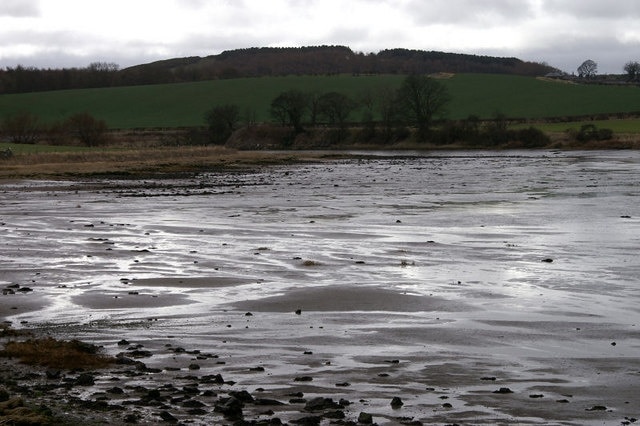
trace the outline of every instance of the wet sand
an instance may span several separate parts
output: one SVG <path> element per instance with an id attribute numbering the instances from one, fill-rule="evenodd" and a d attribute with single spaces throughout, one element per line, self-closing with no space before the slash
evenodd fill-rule
<path id="1" fill-rule="evenodd" d="M 232 424 L 215 406 L 234 392 L 246 391 L 255 399 L 242 407 L 244 420 L 293 422 L 316 416 L 319 424 L 357 422 L 361 412 L 370 413 L 376 424 L 630 424 L 640 416 L 640 307 L 640 264 L 634 251 L 640 248 L 638 198 L 640 159 L 637 153 L 541 153 L 537 154 L 388 159 L 265 168 L 254 173 L 201 175 L 187 180 L 155 181 L 146 187 L 122 182 L 13 182 L 1 188 L 0 234 L 5 267 L 1 281 L 32 287 L 33 293 L 0 296 L 0 314 L 17 326 L 63 338 L 77 338 L 102 345 L 108 354 L 143 352 L 146 369 L 133 376 L 127 366 L 97 373 L 95 386 L 71 389 L 72 397 L 125 408 L 90 413 L 86 421 L 104 419 L 115 424 L 134 411 L 140 423 L 158 423 L 165 410 L 180 421 L 198 424 Z M 345 404 L 313 410 L 308 404 L 319 396 Z M 163 405 L 140 403 L 151 389 L 160 389 Z M 194 400 L 202 404 L 197 413 L 184 402 Z M 328 417 L 337 410 L 344 414 L 344 420 Z M 401 398 L 403 406 L 391 406 L 393 397 Z M 219 373 L 225 380 L 220 384 L 210 379 Z M 123 394 L 109 393 L 115 382 Z M 184 388 L 198 388 L 186 397 Z"/>

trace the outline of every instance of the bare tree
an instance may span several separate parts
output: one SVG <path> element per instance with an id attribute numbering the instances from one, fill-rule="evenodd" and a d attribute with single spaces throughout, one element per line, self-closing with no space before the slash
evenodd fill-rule
<path id="1" fill-rule="evenodd" d="M 626 63 L 624 67 L 624 70 L 627 74 L 629 82 L 630 81 L 638 81 L 640 78 L 640 63 L 636 61 L 631 61 Z"/>
<path id="2" fill-rule="evenodd" d="M 225 144 L 235 129 L 240 116 L 239 109 L 236 105 L 230 104 L 212 107 L 205 115 L 205 121 L 207 122 L 210 141 L 215 144 L 220 145 Z"/>
<path id="3" fill-rule="evenodd" d="M 597 73 L 598 67 L 596 62 L 590 59 L 588 59 L 581 64 L 577 69 L 578 75 L 581 78 L 594 78 Z"/>
<path id="4" fill-rule="evenodd" d="M 335 92 L 330 92 L 322 95 L 319 99 L 319 111 L 327 120 L 331 124 L 336 124 L 342 128 L 344 127 L 350 114 L 357 106 L 355 102 L 347 96 L 341 93 Z"/>
<path id="5" fill-rule="evenodd" d="M 302 124 L 303 119 L 309 103 L 309 99 L 306 94 L 298 90 L 289 90 L 278 95 L 271 103 L 271 116 L 283 125 L 291 125 L 296 133 L 300 133 L 304 130 Z"/>
<path id="6" fill-rule="evenodd" d="M 418 140 L 422 142 L 426 140 L 430 127 L 435 116 L 444 112 L 445 106 L 451 100 L 446 87 L 436 80 L 424 75 L 417 75 L 413 74 L 406 77 L 398 91 L 398 100 L 402 111 L 407 117 L 411 123 L 417 127 L 418 131 Z"/>

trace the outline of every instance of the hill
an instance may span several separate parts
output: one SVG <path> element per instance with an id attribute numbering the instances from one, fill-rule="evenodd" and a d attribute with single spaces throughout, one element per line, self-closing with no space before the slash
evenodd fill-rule
<path id="1" fill-rule="evenodd" d="M 545 65 L 516 59 L 441 52 L 401 49 L 384 50 L 378 53 L 357 53 L 345 46 L 318 46 L 294 48 L 255 48 L 225 51 L 218 55 L 203 57 L 174 58 L 131 67 L 120 70 L 116 64 L 94 63 L 85 68 L 61 69 L 41 69 L 20 67 L 0 69 L 0 94 L 72 89 L 192 82 L 209 80 L 300 75 L 371 75 L 448 72 L 453 73 L 483 73 L 537 76 L 546 74 L 555 69 Z"/>
<path id="2" fill-rule="evenodd" d="M 167 82 L 176 81 L 193 81 L 230 78 L 297 75 L 329 75 L 342 74 L 363 75 L 425 73 L 447 72 L 452 73 L 487 73 L 538 76 L 551 72 L 553 68 L 542 64 L 527 62 L 514 58 L 505 58 L 441 52 L 403 49 L 393 49 L 367 54 L 353 52 L 350 48 L 342 46 L 319 46 L 295 48 L 254 48 L 225 51 L 218 55 L 165 60 L 123 69 L 119 77 L 125 82 L 152 83 L 160 79 Z"/>
<path id="3" fill-rule="evenodd" d="M 333 76 L 301 76 L 245 78 L 172 84 L 74 90 L 5 95 L 0 95 L 0 118 L 25 110 L 39 117 L 42 122 L 51 123 L 62 120 L 75 112 L 88 112 L 98 118 L 105 120 L 110 128 L 168 128 L 204 125 L 203 114 L 213 106 L 230 103 L 238 105 L 243 120 L 250 115 L 253 120 L 260 122 L 270 121 L 270 103 L 281 92 L 292 89 L 321 93 L 332 91 L 344 93 L 356 100 L 367 94 L 376 97 L 382 90 L 398 88 L 405 76 L 399 75 L 355 76 L 347 75 Z M 447 118 L 458 119 L 473 115 L 489 119 L 499 112 L 511 118 L 524 118 L 531 119 L 634 112 L 640 111 L 640 88 L 634 86 L 628 87 L 567 84 L 527 77 L 489 74 L 458 74 L 441 81 L 448 89 L 452 99 L 447 112 Z M 358 110 L 349 119 L 359 122 L 364 111 Z"/>

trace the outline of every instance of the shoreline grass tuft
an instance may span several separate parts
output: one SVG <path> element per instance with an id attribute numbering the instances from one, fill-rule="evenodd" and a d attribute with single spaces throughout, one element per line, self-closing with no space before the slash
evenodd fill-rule
<path id="1" fill-rule="evenodd" d="M 49 337 L 46 338 L 31 339 L 24 341 L 10 341 L 5 344 L 5 349 L 0 352 L 0 356 L 11 358 L 17 358 L 22 364 L 41 366 L 51 368 L 70 370 L 80 368 L 103 368 L 107 367 L 115 362 L 114 358 L 100 353 L 100 348 L 94 345 L 76 340 L 66 341 L 59 340 Z"/>

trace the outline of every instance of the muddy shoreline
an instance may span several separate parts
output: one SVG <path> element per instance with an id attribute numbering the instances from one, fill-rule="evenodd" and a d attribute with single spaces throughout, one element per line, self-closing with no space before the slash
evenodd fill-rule
<path id="1" fill-rule="evenodd" d="M 30 407 L 48 406 L 47 414 L 70 424 L 82 417 L 85 424 L 329 424 L 633 424 L 639 416 L 640 324 L 637 248 L 639 159 L 637 153 L 512 153 L 479 156 L 461 153 L 437 157 L 335 159 L 316 163 L 273 165 L 231 173 L 217 172 L 163 180 L 91 179 L 4 182 L 0 187 L 0 253 L 5 260 L 0 288 L 14 290 L 0 296 L 0 317 L 7 318 L 14 328 L 61 339 L 78 339 L 95 344 L 123 363 L 104 370 L 50 372 L 1 358 L 3 379 L 13 396 L 21 396 Z"/>

